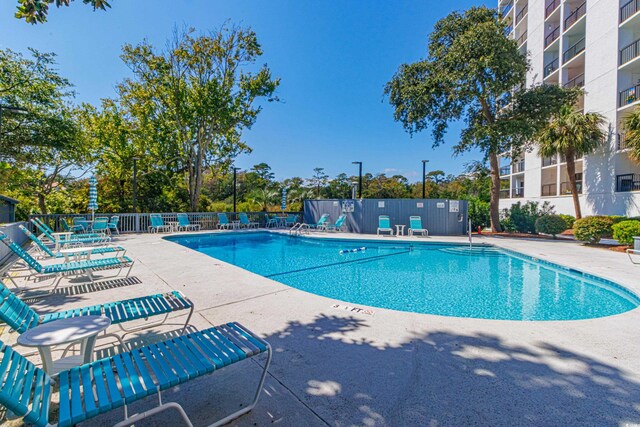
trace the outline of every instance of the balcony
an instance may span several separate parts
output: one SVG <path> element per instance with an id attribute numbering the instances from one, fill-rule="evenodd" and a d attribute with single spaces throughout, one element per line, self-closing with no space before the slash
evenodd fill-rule
<path id="1" fill-rule="evenodd" d="M 567 195 L 572 194 L 570 185 L 569 181 L 565 181 L 560 184 L 560 194 L 563 195 Z M 582 194 L 582 182 L 583 181 L 580 180 L 576 181 L 577 190 L 578 194 Z"/>
<path id="2" fill-rule="evenodd" d="M 501 11 L 502 16 L 506 16 L 511 10 L 513 7 L 514 3 L 512 2 L 503 7 Z"/>
<path id="3" fill-rule="evenodd" d="M 513 27 L 514 29 L 513 25 L 511 25 L 505 28 L 505 35 L 508 36 L 513 32 Z"/>
<path id="4" fill-rule="evenodd" d="M 502 199 L 508 199 L 510 194 L 510 190 L 508 189 L 501 189 L 500 191 L 499 198 Z"/>
<path id="5" fill-rule="evenodd" d="M 527 32 L 525 31 L 518 39 L 516 42 L 517 46 L 519 47 L 523 45 L 527 40 Z"/>
<path id="6" fill-rule="evenodd" d="M 525 5 L 520 12 L 516 15 L 515 20 L 515 24 L 517 25 L 526 15 L 528 11 L 528 4 L 525 4 Z"/>
<path id="7" fill-rule="evenodd" d="M 627 134 L 625 133 L 620 133 L 618 134 L 617 135 L 617 142 L 616 146 L 617 150 L 624 150 L 629 148 Z"/>
<path id="8" fill-rule="evenodd" d="M 640 82 L 634 86 L 625 90 L 621 91 L 619 94 L 619 107 L 623 107 L 635 103 L 640 97 Z"/>
<path id="9" fill-rule="evenodd" d="M 560 35 L 561 29 L 560 25 L 559 24 L 552 32 L 545 37 L 545 42 L 544 47 L 546 48 L 550 45 L 556 40 L 557 40 Z"/>
<path id="10" fill-rule="evenodd" d="M 512 189 L 512 195 L 511 193 L 512 198 L 523 198 L 524 196 L 524 187 L 519 187 L 521 188 L 516 188 Z"/>
<path id="11" fill-rule="evenodd" d="M 629 173 L 631 174 L 624 174 L 616 176 L 616 192 L 621 192 L 640 191 L 640 174 Z"/>
<path id="12" fill-rule="evenodd" d="M 585 38 L 583 38 L 577 42 L 567 49 L 563 54 L 563 62 L 566 62 L 565 63 L 569 61 L 585 50 Z"/>
<path id="13" fill-rule="evenodd" d="M 583 3 L 566 18 L 564 22 L 564 29 L 565 31 L 578 21 L 581 17 L 585 15 L 586 11 L 586 1 Z"/>
<path id="14" fill-rule="evenodd" d="M 545 19 L 549 17 L 560 5 L 561 4 L 561 0 L 553 0 L 546 6 L 545 11 Z"/>
<path id="15" fill-rule="evenodd" d="M 504 166 L 500 168 L 500 176 L 509 175 L 510 173 L 510 166 Z"/>
<path id="16" fill-rule="evenodd" d="M 557 70 L 559 66 L 559 58 L 555 58 L 554 60 L 544 66 L 544 78 L 546 78 Z"/>
<path id="17" fill-rule="evenodd" d="M 579 88 L 584 86 L 585 82 L 585 80 L 584 73 L 583 73 L 570 80 L 566 83 L 564 85 L 565 88 L 574 88 L 578 87 Z"/>
<path id="18" fill-rule="evenodd" d="M 634 59 L 639 56 L 640 52 L 640 39 L 639 39 L 621 49 L 620 52 L 619 65 L 622 65 Z"/>
<path id="19" fill-rule="evenodd" d="M 513 163 L 512 166 L 513 173 L 520 173 L 524 172 L 525 167 L 525 163 L 524 160 L 522 161 Z"/>
<path id="20" fill-rule="evenodd" d="M 550 184 L 542 185 L 541 188 L 541 196 L 543 197 L 556 196 L 557 194 L 557 185 L 556 183 L 552 183 Z"/>
<path id="21" fill-rule="evenodd" d="M 546 157 L 542 159 L 542 167 L 545 167 L 555 165 L 557 164 L 557 156 L 553 156 L 549 157 Z"/>
<path id="22" fill-rule="evenodd" d="M 640 0 L 632 0 L 621 6 L 620 11 L 620 23 L 624 22 L 636 13 L 640 8 Z"/>

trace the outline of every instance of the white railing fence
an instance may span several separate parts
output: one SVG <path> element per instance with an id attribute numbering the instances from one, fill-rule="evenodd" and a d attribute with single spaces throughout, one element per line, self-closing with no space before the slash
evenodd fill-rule
<path id="1" fill-rule="evenodd" d="M 119 216 L 119 221 L 118 228 L 121 233 L 131 233 L 148 232 L 148 228 L 150 224 L 150 217 L 151 213 L 95 213 L 95 218 Z M 30 219 L 35 218 L 41 219 L 56 231 L 62 231 L 63 228 L 60 220 L 64 218 L 69 224 L 73 224 L 73 218 L 79 217 L 89 220 L 92 218 L 92 214 L 38 214 L 29 216 Z M 190 223 L 195 224 L 201 224 L 201 229 L 208 230 L 212 230 L 218 228 L 218 212 L 194 212 L 187 213 Z M 250 221 L 258 222 L 261 227 L 265 227 L 267 220 L 267 215 L 272 215 L 275 213 L 255 212 L 247 212 Z M 177 213 L 156 213 L 161 215 L 165 223 L 177 221 Z M 225 212 L 230 221 L 239 220 L 239 213 Z M 297 223 L 302 219 L 302 212 L 284 212 L 285 215 L 292 214 L 298 215 Z M 274 214 L 282 215 L 282 212 Z"/>

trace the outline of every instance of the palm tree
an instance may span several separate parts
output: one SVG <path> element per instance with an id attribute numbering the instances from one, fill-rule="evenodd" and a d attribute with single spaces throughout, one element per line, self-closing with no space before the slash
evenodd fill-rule
<path id="1" fill-rule="evenodd" d="M 630 149 L 629 156 L 637 162 L 640 162 L 640 109 L 636 108 L 631 114 L 623 119 L 623 123 L 624 135 L 626 147 Z"/>
<path id="2" fill-rule="evenodd" d="M 553 117 L 548 124 L 537 136 L 540 157 L 547 157 L 559 154 L 565 157 L 570 187 L 575 209 L 576 219 L 581 219 L 581 210 L 576 180 L 575 165 L 575 158 L 590 154 L 606 139 L 606 133 L 604 129 L 605 119 L 601 114 L 593 112 L 585 113 L 576 110 L 571 106 L 563 106 L 558 114 Z"/>
<path id="3" fill-rule="evenodd" d="M 263 189 L 258 189 L 253 191 L 249 196 L 252 202 L 260 206 L 260 207 L 263 212 L 267 212 L 269 207 L 275 205 L 277 202 L 278 195 L 278 191 L 274 189 L 265 188 Z"/>

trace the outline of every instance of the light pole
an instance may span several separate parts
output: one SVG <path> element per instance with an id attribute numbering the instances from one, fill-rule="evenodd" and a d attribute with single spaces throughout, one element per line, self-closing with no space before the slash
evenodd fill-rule
<path id="1" fill-rule="evenodd" d="M 2 115 L 3 111 L 8 111 L 21 114 L 24 114 L 28 113 L 28 110 L 18 107 L 6 105 L 0 105 L 0 130 L 1 132 L 2 122 Z"/>
<path id="2" fill-rule="evenodd" d="M 133 157 L 133 209 L 133 213 L 136 214 L 137 212 L 137 161 L 141 159 L 138 157 Z"/>
<path id="3" fill-rule="evenodd" d="M 235 216 L 236 210 L 236 197 L 237 191 L 236 192 L 237 185 L 236 187 L 237 179 L 237 171 L 241 169 L 237 167 L 233 167 L 233 211 Z"/>
<path id="4" fill-rule="evenodd" d="M 426 197 L 426 163 L 430 162 L 428 161 L 430 160 L 422 160 L 422 198 L 425 199 Z"/>
<path id="5" fill-rule="evenodd" d="M 355 161 L 351 163 L 353 164 L 357 164 L 359 167 L 358 194 L 358 198 L 362 199 L 362 162 L 360 161 Z"/>

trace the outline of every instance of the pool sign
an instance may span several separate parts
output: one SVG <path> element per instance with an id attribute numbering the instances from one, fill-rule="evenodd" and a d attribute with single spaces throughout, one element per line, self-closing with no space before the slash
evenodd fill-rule
<path id="1" fill-rule="evenodd" d="M 350 213 L 354 212 L 355 208 L 355 205 L 354 200 L 349 199 L 347 200 L 343 200 L 342 203 L 342 212 L 345 213 Z"/>
<path id="2" fill-rule="evenodd" d="M 449 212 L 451 213 L 455 213 L 459 212 L 459 201 L 457 200 L 450 200 L 449 203 Z"/>
<path id="3" fill-rule="evenodd" d="M 436 207 L 439 208 L 445 208 L 445 203 L 443 202 L 437 202 Z"/>
<path id="4" fill-rule="evenodd" d="M 286 188 L 283 188 L 282 192 L 281 203 L 281 210 L 284 211 L 286 210 L 286 195 L 287 191 Z"/>

